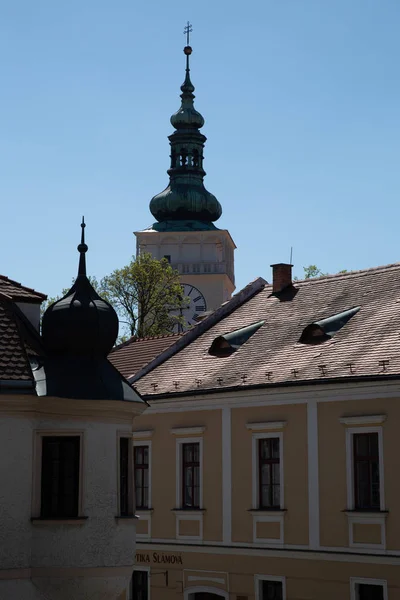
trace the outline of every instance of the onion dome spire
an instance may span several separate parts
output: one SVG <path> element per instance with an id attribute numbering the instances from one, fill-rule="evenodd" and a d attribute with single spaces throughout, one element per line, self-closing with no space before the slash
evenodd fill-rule
<path id="1" fill-rule="evenodd" d="M 204 118 L 194 107 L 194 86 L 191 81 L 189 60 L 192 53 L 192 48 L 189 44 L 189 36 L 192 31 L 192 25 L 188 22 L 184 32 L 187 37 L 187 43 L 184 49 L 186 60 L 185 79 L 181 87 L 181 105 L 178 111 L 172 115 L 170 122 L 176 130 L 169 137 L 171 149 L 171 163 L 170 168 L 167 172 L 170 178 L 169 184 L 165 190 L 151 199 L 150 210 L 159 223 L 153 226 L 157 229 L 174 229 L 185 221 L 187 227 L 192 229 L 213 228 L 212 222 L 217 220 L 222 215 L 222 208 L 215 196 L 206 190 L 203 181 L 206 174 L 203 168 L 203 150 L 207 138 L 199 131 L 204 124 Z"/>
<path id="2" fill-rule="evenodd" d="M 81 227 L 81 242 L 77 248 L 80 255 L 79 260 L 78 275 L 73 285 L 64 297 L 49 306 L 43 317 L 42 328 L 42 335 L 46 352 L 50 355 L 92 358 L 106 357 L 112 348 L 118 335 L 118 317 L 111 305 L 100 297 L 94 289 L 86 274 L 86 254 L 88 247 L 85 241 L 85 223 L 83 217 Z"/>

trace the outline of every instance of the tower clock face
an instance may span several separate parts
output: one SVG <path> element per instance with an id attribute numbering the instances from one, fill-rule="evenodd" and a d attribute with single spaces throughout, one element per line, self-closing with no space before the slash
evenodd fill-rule
<path id="1" fill-rule="evenodd" d="M 196 320 L 199 315 L 207 310 L 206 300 L 201 292 L 195 287 L 190 284 L 182 283 L 181 287 L 182 287 L 183 296 L 187 298 L 188 302 L 179 310 L 172 311 L 172 314 L 179 316 L 182 315 L 186 325 L 183 325 L 179 323 L 175 324 L 173 329 L 174 333 L 180 333 L 186 330 L 187 328 L 196 324 Z"/>

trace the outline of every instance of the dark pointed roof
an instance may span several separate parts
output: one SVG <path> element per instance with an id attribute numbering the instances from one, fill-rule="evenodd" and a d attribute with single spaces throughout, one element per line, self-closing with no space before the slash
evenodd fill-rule
<path id="1" fill-rule="evenodd" d="M 82 226 L 81 242 L 77 247 L 80 254 L 78 274 L 74 284 L 65 296 L 50 306 L 46 311 L 43 317 L 42 328 L 43 341 L 48 354 L 64 356 L 106 357 L 115 343 L 118 333 L 118 317 L 112 306 L 97 294 L 86 275 L 86 254 L 88 247 L 85 242 L 85 223 L 82 219 Z"/>
<path id="2" fill-rule="evenodd" d="M 216 197 L 204 187 L 203 151 L 206 138 L 200 131 L 204 123 L 204 118 L 194 107 L 194 89 L 190 76 L 189 58 L 192 52 L 192 47 L 188 45 L 183 49 L 186 56 L 186 65 L 185 80 L 181 87 L 181 105 L 177 112 L 172 115 L 171 123 L 176 130 L 169 137 L 171 149 L 171 164 L 168 173 L 170 178 L 169 185 L 160 193 L 153 197 L 150 203 L 150 210 L 158 222 L 153 225 L 153 229 L 158 231 L 193 230 L 215 229 L 213 222 L 219 219 L 222 213 L 222 208 Z"/>
<path id="3" fill-rule="evenodd" d="M 30 362 L 36 385 L 36 391 L 39 396 L 50 396 L 74 399 L 107 400 L 120 400 L 143 403 L 142 399 L 117 370 L 106 358 L 116 340 L 118 332 L 118 318 L 112 306 L 97 294 L 86 275 L 86 253 L 88 249 L 84 237 L 85 222 L 82 220 L 81 244 L 77 247 L 80 255 L 78 273 L 75 283 L 64 297 L 49 307 L 44 315 L 42 324 L 44 355 L 40 356 L 30 355 Z"/>

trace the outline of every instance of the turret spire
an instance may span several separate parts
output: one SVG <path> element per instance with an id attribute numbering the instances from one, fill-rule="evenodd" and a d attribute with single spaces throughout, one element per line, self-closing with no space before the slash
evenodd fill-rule
<path id="1" fill-rule="evenodd" d="M 155 224 L 156 230 L 178 229 L 187 228 L 193 230 L 215 228 L 212 222 L 217 220 L 222 214 L 222 209 L 217 199 L 205 189 L 203 181 L 205 174 L 203 167 L 203 151 L 206 137 L 199 131 L 204 124 L 204 118 L 194 107 L 194 87 L 190 78 L 190 69 L 189 58 L 192 53 L 192 48 L 189 44 L 190 40 L 190 34 L 193 30 L 192 26 L 188 21 L 184 31 L 187 44 L 184 48 L 186 63 L 185 80 L 181 87 L 181 105 L 178 111 L 172 115 L 170 122 L 176 130 L 169 137 L 171 149 L 171 164 L 168 173 L 170 180 L 168 187 L 162 192 L 153 198 L 150 203 L 150 210 L 160 224 Z"/>
<path id="2" fill-rule="evenodd" d="M 78 276 L 82 276 L 86 277 L 86 259 L 85 255 L 88 249 L 88 247 L 85 241 L 85 229 L 86 225 L 84 221 L 84 217 L 83 215 L 81 225 L 81 242 L 77 248 L 80 255 L 78 271 Z"/>

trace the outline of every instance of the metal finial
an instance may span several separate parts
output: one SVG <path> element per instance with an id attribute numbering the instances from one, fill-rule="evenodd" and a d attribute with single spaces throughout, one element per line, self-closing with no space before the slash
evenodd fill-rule
<path id="1" fill-rule="evenodd" d="M 190 46 L 190 34 L 193 30 L 192 25 L 189 21 L 187 21 L 187 25 L 184 28 L 184 35 L 186 35 L 187 45 L 188 46 Z"/>
<path id="2" fill-rule="evenodd" d="M 80 255 L 78 272 L 78 276 L 82 275 L 86 277 L 86 265 L 85 254 L 89 248 L 85 242 L 85 229 L 86 225 L 84 221 L 84 217 L 82 217 L 81 228 L 81 242 L 77 248 Z"/>

